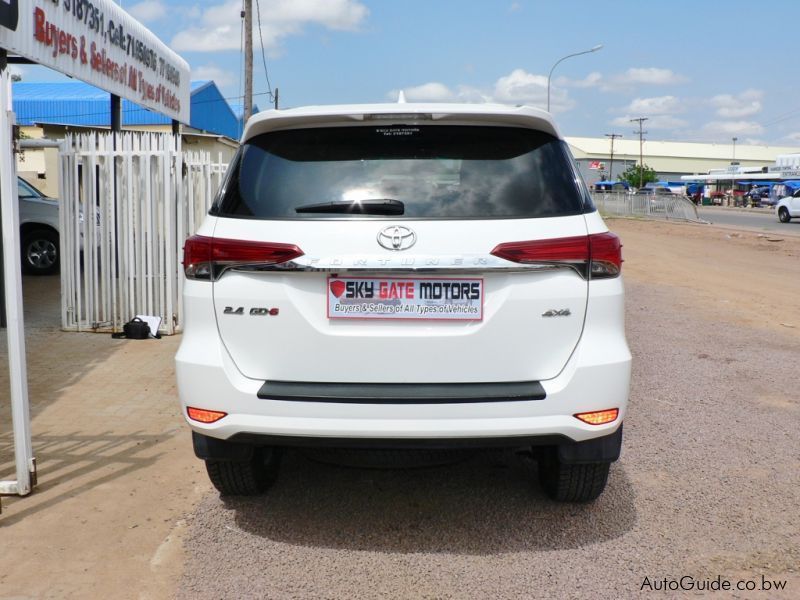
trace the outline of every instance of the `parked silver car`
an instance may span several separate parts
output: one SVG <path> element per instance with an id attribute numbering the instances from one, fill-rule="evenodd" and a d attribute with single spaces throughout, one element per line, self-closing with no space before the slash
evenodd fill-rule
<path id="1" fill-rule="evenodd" d="M 22 178 L 18 178 L 19 212 L 22 268 L 25 273 L 37 275 L 48 275 L 58 271 L 60 262 L 59 237 L 59 204 L 56 200 L 49 198 Z"/>

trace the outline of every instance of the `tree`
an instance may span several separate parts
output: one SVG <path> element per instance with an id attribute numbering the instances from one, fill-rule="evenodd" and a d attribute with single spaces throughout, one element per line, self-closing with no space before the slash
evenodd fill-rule
<path id="1" fill-rule="evenodd" d="M 642 168 L 639 164 L 635 164 L 627 168 L 623 173 L 619 175 L 619 179 L 627 182 L 632 187 L 637 187 L 643 186 L 650 182 L 654 182 L 658 179 L 655 171 L 645 164 Z"/>

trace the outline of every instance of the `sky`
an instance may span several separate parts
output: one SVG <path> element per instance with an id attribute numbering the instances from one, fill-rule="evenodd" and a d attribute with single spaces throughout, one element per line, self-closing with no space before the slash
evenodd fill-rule
<path id="1" fill-rule="evenodd" d="M 795 52 L 796 24 L 800 22 L 800 0 L 773 0 L 767 4 L 732 0 L 607 0 L 603 2 L 538 0 L 254 0 L 254 101 L 262 109 L 272 106 L 268 89 L 279 88 L 280 108 L 324 104 L 393 102 L 402 88 L 408 101 L 459 101 L 546 106 L 548 72 L 561 57 L 602 45 L 601 50 L 563 60 L 554 70 L 551 82 L 551 107 L 562 135 L 599 137 L 613 133 L 636 138 L 630 118 L 647 117 L 645 139 L 725 143 L 737 136 L 739 144 L 768 144 L 800 147 L 800 79 Z M 117 0 L 191 64 L 193 79 L 213 79 L 231 103 L 241 102 L 241 0 Z M 22 67 L 23 81 L 58 80 L 60 76 L 41 67 Z"/>

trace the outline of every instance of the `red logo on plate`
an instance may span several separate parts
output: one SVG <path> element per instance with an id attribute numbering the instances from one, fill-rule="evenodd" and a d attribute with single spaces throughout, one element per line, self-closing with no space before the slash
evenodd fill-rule
<path id="1" fill-rule="evenodd" d="M 346 286 L 344 282 L 339 280 L 335 280 L 330 283 L 330 290 L 335 297 L 339 298 L 344 293 Z"/>

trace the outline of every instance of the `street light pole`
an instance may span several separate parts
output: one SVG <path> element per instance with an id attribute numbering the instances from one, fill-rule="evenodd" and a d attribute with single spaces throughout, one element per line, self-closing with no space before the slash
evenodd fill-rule
<path id="1" fill-rule="evenodd" d="M 736 143 L 738 139 L 737 137 L 732 137 L 733 147 L 733 155 L 732 162 L 735 162 L 735 155 Z"/>
<path id="2" fill-rule="evenodd" d="M 569 58 L 598 51 L 603 48 L 603 44 L 598 44 L 590 49 L 583 51 L 567 55 L 559 59 L 552 67 L 549 73 L 547 81 L 547 107 L 548 113 L 550 110 L 550 86 L 552 74 L 556 67 L 563 61 Z"/>

